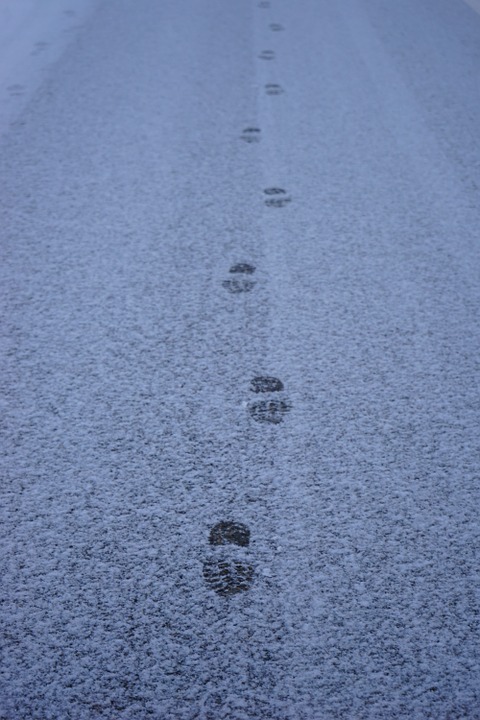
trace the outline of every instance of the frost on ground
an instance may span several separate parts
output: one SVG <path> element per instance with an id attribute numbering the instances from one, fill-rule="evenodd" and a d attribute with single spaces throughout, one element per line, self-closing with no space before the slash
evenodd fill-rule
<path id="1" fill-rule="evenodd" d="M 479 32 L 457 6 L 449 24 L 442 14 L 451 2 L 275 0 L 106 0 L 49 74 L 0 150 L 0 299 L 4 308 L 1 331 L 0 574 L 2 578 L 0 718 L 8 720 L 480 720 L 479 436 L 478 353 L 480 342 L 478 167 L 467 147 L 480 125 L 477 87 Z M 408 83 L 424 71 L 437 92 L 423 93 Z M 48 35 L 35 33 L 35 63 L 47 52 Z M 274 61 L 261 58 L 263 48 L 273 48 Z M 450 116 L 453 97 L 463 111 Z M 430 20 L 417 27 L 421 12 Z"/>

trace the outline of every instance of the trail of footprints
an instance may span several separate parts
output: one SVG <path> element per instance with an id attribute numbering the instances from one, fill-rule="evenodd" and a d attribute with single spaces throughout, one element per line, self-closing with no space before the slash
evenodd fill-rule
<path id="1" fill-rule="evenodd" d="M 212 527 L 209 534 L 210 554 L 203 563 L 203 576 L 207 587 L 223 598 L 228 598 L 250 590 L 254 582 L 255 570 L 250 547 L 250 530 L 245 524 L 232 520 L 222 520 Z M 283 422 L 291 408 L 291 404 L 285 393 L 284 384 L 278 377 L 264 375 L 251 378 L 249 390 L 254 397 L 246 403 L 249 417 L 258 424 L 276 426 Z M 222 283 L 223 288 L 233 295 L 240 295 L 252 291 L 257 284 L 253 277 L 257 267 L 247 262 L 238 262 L 229 267 L 228 276 Z M 269 208 L 283 208 L 291 202 L 291 197 L 284 188 L 272 186 L 264 189 L 264 204 Z M 249 126 L 243 129 L 240 138 L 247 144 L 258 144 L 261 139 L 261 128 Z M 266 95 L 281 95 L 284 91 L 280 84 L 266 83 L 265 88 Z M 258 57 L 263 60 L 275 60 L 275 50 L 263 50 Z M 278 23 L 269 23 L 269 29 L 274 32 L 284 31 L 284 27 Z M 258 4 L 258 8 L 267 9 L 271 7 L 269 0 L 261 0 Z"/>
<path id="2" fill-rule="evenodd" d="M 6 89 L 10 97 L 20 97 L 24 95 L 27 89 L 24 85 L 17 83 L 8 85 Z M 43 53 L 50 47 L 50 43 L 45 41 L 40 40 L 33 44 L 33 48 L 29 53 L 33 57 L 39 56 Z M 66 17 L 73 18 L 76 14 L 75 10 L 68 9 L 63 12 Z"/>
<path id="3" fill-rule="evenodd" d="M 220 596 L 226 598 L 249 590 L 254 582 L 254 566 L 250 558 L 250 553 L 239 553 L 235 547 L 248 548 L 250 544 L 250 529 L 242 523 L 228 520 L 219 522 L 210 529 L 209 542 L 216 550 L 203 562 L 203 575 L 207 586 Z M 248 406 L 249 414 L 256 422 L 277 425 L 283 421 L 285 415 L 290 409 L 290 402 L 282 395 L 277 398 L 271 398 L 252 401 Z M 281 380 L 272 376 L 256 376 L 251 380 L 250 391 L 256 394 L 284 393 L 284 386 Z"/>

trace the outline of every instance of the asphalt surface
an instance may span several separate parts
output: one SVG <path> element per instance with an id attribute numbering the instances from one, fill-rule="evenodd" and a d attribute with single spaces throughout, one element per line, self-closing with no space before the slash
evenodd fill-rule
<path id="1" fill-rule="evenodd" d="M 2 345 L 3 656 L 0 707 L 1 720 L 266 720 L 401 719 L 470 720 L 480 718 L 479 567 L 479 355 L 480 15 L 460 0 L 382 0 L 231 2 L 216 0 L 103 0 L 71 42 L 0 144 Z"/>

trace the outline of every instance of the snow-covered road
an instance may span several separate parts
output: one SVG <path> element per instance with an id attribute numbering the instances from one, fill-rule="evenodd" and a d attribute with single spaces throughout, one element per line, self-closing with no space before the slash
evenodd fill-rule
<path id="1" fill-rule="evenodd" d="M 10 109 L 0 145 L 2 349 L 2 641 L 0 720 L 472 720 L 480 718 L 479 546 L 480 468 L 479 340 L 480 16 L 462 0 L 342 0 L 92 0 L 90 4 L 72 1 L 60 11 L 84 13 L 56 58 L 52 57 L 23 105 Z"/>

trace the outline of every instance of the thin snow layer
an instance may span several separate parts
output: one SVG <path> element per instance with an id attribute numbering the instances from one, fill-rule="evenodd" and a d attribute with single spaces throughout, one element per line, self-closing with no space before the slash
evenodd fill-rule
<path id="1" fill-rule="evenodd" d="M 19 115 L 49 74 L 52 63 L 58 61 L 65 49 L 72 41 L 98 0 L 0 0 L 0 134 L 4 134 Z"/>
<path id="2" fill-rule="evenodd" d="M 64 56 L 1 146 L 1 294 L 5 320 L 2 338 L 2 645 L 0 716 L 3 720 L 413 720 L 472 720 L 480 718 L 479 568 L 478 233 L 477 166 L 462 154 L 480 120 L 478 107 L 457 118 L 448 113 L 451 86 L 469 104 L 478 74 L 478 27 L 467 7 L 454 12 L 441 0 L 417 21 L 417 2 L 402 2 L 402 46 L 392 10 L 379 0 L 320 4 L 316 0 L 226 3 L 222 0 L 120 0 L 104 3 Z M 219 523 L 235 523 L 244 533 L 217 543 Z M 257 143 L 241 139 L 251 127 L 260 129 Z M 289 197 L 287 205 L 265 204 L 274 197 Z M 280 85 L 285 92 L 272 96 L 265 86 Z M 261 58 L 263 50 L 275 50 L 275 60 Z"/>

